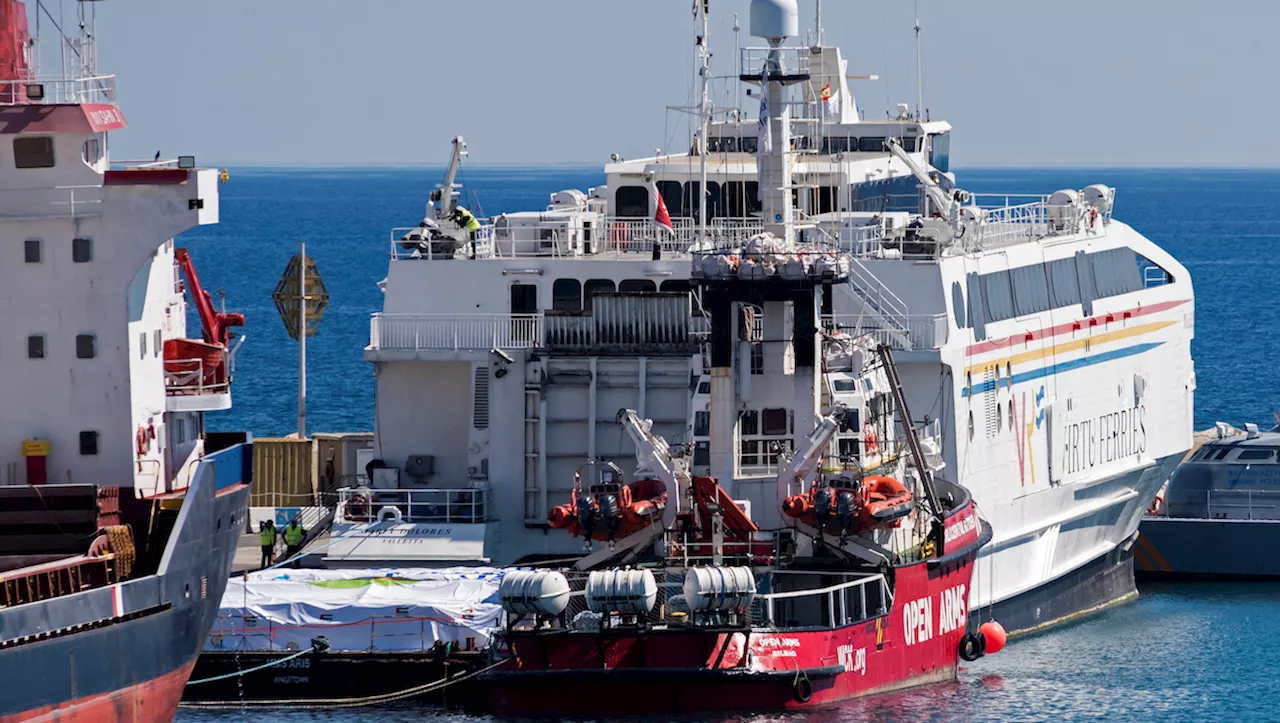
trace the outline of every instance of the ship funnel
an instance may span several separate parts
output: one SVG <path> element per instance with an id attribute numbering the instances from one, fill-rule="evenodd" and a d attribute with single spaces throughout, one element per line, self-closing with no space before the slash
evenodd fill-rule
<path id="1" fill-rule="evenodd" d="M 767 39 L 772 46 L 781 45 L 785 38 L 797 36 L 799 32 L 799 10 L 796 0 L 751 0 L 749 16 L 751 36 Z"/>

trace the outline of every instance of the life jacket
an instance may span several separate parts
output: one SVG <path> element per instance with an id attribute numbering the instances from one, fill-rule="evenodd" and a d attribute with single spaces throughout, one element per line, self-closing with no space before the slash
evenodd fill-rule
<path id="1" fill-rule="evenodd" d="M 292 546 L 297 546 L 302 543 L 304 536 L 303 530 L 300 526 L 294 525 L 289 525 L 285 530 L 284 534 L 287 545 Z"/>

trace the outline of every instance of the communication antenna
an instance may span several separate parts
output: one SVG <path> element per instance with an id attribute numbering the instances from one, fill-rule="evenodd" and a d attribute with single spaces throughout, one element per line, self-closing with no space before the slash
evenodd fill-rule
<path id="1" fill-rule="evenodd" d="M 922 95 L 921 42 L 920 33 L 921 27 L 919 17 L 919 0 L 915 0 L 914 5 L 915 14 L 914 27 L 916 50 L 917 90 L 917 94 L 916 117 L 917 121 L 921 119 L 923 106 Z"/>
<path id="2" fill-rule="evenodd" d="M 815 45 L 817 47 L 822 47 L 823 42 L 822 31 L 822 5 L 821 0 L 816 0 L 815 18 L 816 34 L 817 41 Z"/>

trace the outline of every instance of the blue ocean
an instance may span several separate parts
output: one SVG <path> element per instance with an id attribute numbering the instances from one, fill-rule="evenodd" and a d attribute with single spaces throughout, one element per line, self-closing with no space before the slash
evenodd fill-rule
<path id="1" fill-rule="evenodd" d="M 224 291 L 226 309 L 246 314 L 245 342 L 238 356 L 233 410 L 208 417 L 210 430 L 249 430 L 257 437 L 280 436 L 296 431 L 297 351 L 273 305 L 271 293 L 299 241 L 305 241 L 329 292 L 329 306 L 308 346 L 308 432 L 372 431 L 374 402 L 373 367 L 362 360 L 371 314 L 382 306 L 376 282 L 385 277 L 392 226 L 415 226 L 443 169 L 230 169 L 230 181 L 221 187 L 221 224 L 184 233 L 178 242 L 190 248 L 202 281 L 216 298 Z M 1280 584 L 1205 584 L 1144 586 L 1139 601 L 1012 644 L 1007 650 L 966 666 L 957 683 L 855 702 L 834 710 L 809 715 L 731 720 L 878 721 L 1010 721 L 1073 720 L 1124 721 L 1280 720 L 1273 679 L 1280 652 Z M 1192 272 L 1196 295 L 1196 427 L 1203 430 L 1217 421 L 1271 427 L 1280 408 L 1280 369 L 1271 356 L 1279 313 L 1274 261 L 1280 224 L 1280 171 L 1087 169 L 1058 170 L 976 169 L 957 172 L 960 186 L 981 193 L 1043 193 L 1101 182 L 1118 188 L 1115 215 L 1166 248 Z M 599 167 L 545 166 L 530 168 L 468 168 L 463 178 L 468 202 L 479 215 L 542 208 L 553 191 L 603 184 Z M 463 717 L 412 707 L 358 711 L 271 711 L 273 721 L 462 721 Z M 185 723 L 260 718 L 259 712 L 183 712 L 177 718 Z"/>

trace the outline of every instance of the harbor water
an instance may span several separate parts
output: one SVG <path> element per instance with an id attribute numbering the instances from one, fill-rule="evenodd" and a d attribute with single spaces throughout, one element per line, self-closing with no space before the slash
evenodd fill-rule
<path id="1" fill-rule="evenodd" d="M 299 241 L 305 241 L 330 294 L 330 306 L 308 346 L 308 431 L 368 431 L 374 426 L 373 367 L 362 360 L 371 314 L 382 305 L 376 282 L 386 275 L 390 227 L 413 225 L 422 217 L 428 193 L 440 179 L 441 169 L 231 169 L 231 181 L 222 187 L 222 223 L 189 231 L 178 242 L 190 248 L 203 277 L 221 282 L 229 308 L 246 313 L 246 342 L 238 355 L 234 409 L 208 417 L 210 430 L 251 430 L 258 438 L 296 431 L 296 345 L 287 336 L 269 295 Z M 1217 584 L 1143 585 L 1141 599 L 1089 619 L 1017 641 L 1001 653 L 965 666 L 957 683 L 856 701 L 824 713 L 724 720 L 921 721 L 1130 720 L 1167 722 L 1229 716 L 1235 720 L 1280 720 L 1280 707 L 1270 685 L 1280 652 L 1280 584 Z M 1079 169 L 1034 171 L 1005 169 L 959 171 L 958 182 L 969 191 L 988 193 L 1043 193 L 1100 182 L 1118 187 L 1115 215 L 1173 253 L 1191 272 L 1196 293 L 1196 428 L 1203 429 L 1218 421 L 1271 425 L 1280 404 L 1280 369 L 1270 353 L 1278 330 L 1274 255 L 1280 235 L 1280 171 Z M 465 169 L 465 200 L 479 216 L 543 207 L 552 191 L 603 184 L 598 167 L 489 168 Z M 378 709 L 270 711 L 272 721 L 471 721 L 459 714 L 396 706 Z M 261 719 L 262 711 L 181 711 L 181 722 Z"/>

